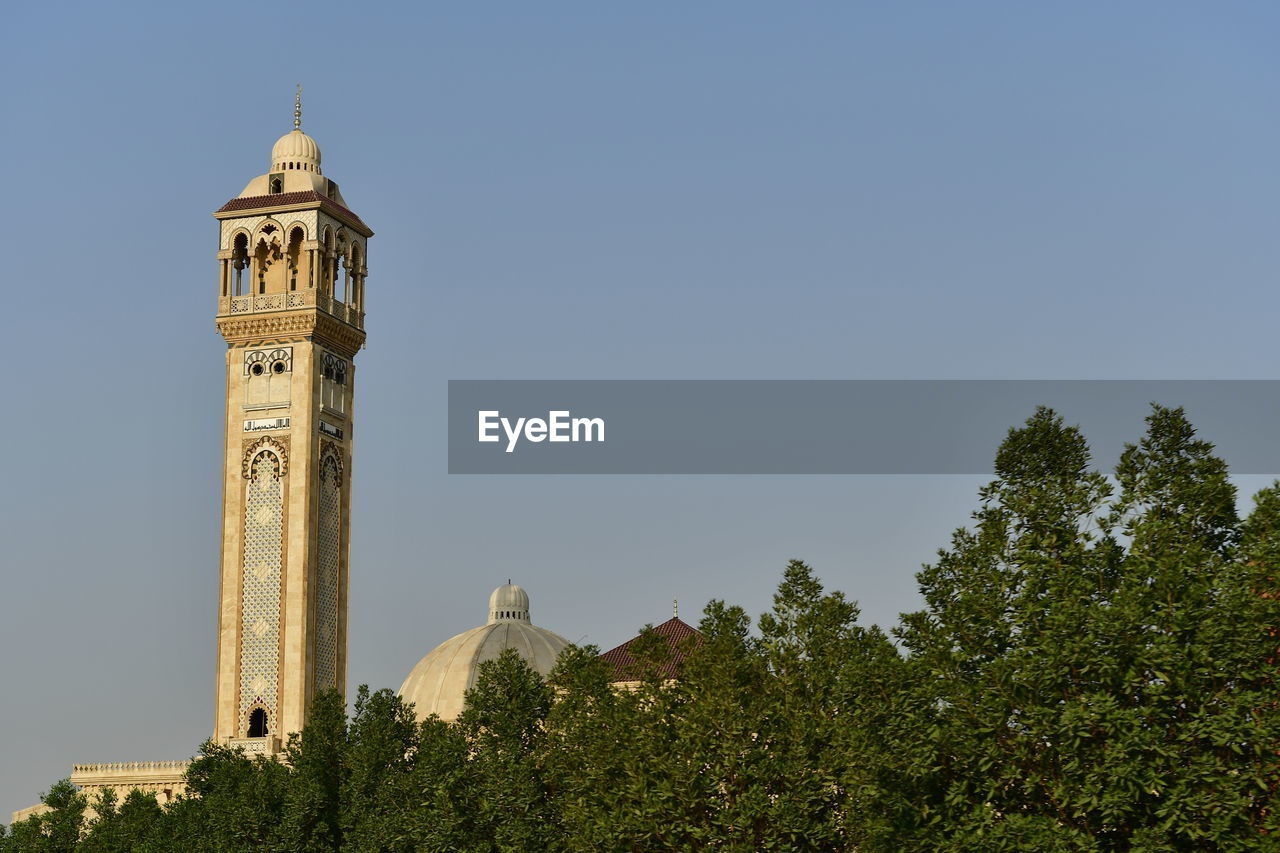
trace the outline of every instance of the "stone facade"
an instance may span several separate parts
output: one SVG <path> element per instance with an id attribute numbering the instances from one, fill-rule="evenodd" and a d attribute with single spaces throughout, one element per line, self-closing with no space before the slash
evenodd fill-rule
<path id="1" fill-rule="evenodd" d="M 119 801 L 123 800 L 129 791 L 135 789 L 154 794 L 161 805 L 165 805 L 177 796 L 186 792 L 185 774 L 190 761 L 156 761 L 73 765 L 71 780 L 88 798 L 91 805 L 101 790 L 111 788 L 115 790 Z"/>

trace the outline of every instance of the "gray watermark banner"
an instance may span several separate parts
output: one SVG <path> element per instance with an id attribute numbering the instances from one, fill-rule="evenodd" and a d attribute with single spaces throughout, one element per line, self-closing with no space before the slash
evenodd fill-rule
<path id="1" fill-rule="evenodd" d="M 1280 380 L 451 380 L 448 384 L 448 450 L 450 474 L 991 474 L 995 452 L 1011 427 L 1020 425 L 1041 405 L 1055 409 L 1070 424 L 1081 426 L 1101 471 L 1114 466 L 1126 444 L 1140 440 L 1152 404 L 1184 408 L 1200 437 L 1213 443 L 1234 474 L 1280 475 Z"/>

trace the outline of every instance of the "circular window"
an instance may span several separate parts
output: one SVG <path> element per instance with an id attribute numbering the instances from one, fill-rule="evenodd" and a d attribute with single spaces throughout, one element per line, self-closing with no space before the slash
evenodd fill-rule
<path id="1" fill-rule="evenodd" d="M 251 366 L 251 371 L 252 375 L 259 376 L 263 374 L 264 370 L 262 363 L 257 363 Z"/>
<path id="2" fill-rule="evenodd" d="M 284 363 L 280 361 L 276 361 L 272 366 L 272 371 L 277 374 L 282 374 L 285 368 Z"/>

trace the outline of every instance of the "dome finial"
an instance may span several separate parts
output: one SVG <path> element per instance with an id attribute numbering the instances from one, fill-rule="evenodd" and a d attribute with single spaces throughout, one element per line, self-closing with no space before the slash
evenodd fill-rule
<path id="1" fill-rule="evenodd" d="M 678 599 L 673 599 L 673 618 L 678 618 Z"/>
<path id="2" fill-rule="evenodd" d="M 299 82 L 297 86 L 294 117 L 294 130 L 300 130 L 301 120 L 301 96 L 302 86 Z"/>

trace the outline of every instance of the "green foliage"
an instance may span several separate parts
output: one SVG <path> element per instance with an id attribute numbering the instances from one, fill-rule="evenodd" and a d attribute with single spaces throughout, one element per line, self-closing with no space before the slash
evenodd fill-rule
<path id="1" fill-rule="evenodd" d="M 422 722 L 391 691 L 358 690 L 350 720 L 337 693 L 318 695 L 303 733 L 290 739 L 284 762 L 256 759 L 207 742 L 187 773 L 191 793 L 162 810 L 151 796 L 102 797 L 87 820 L 85 799 L 64 780 L 43 798 L 50 810 L 0 834 L 0 853 L 19 851 L 529 851 L 1232 851 L 1280 849 L 1280 714 L 1274 673 L 1280 657 L 1280 482 L 1256 495 L 1250 516 L 1239 520 L 1226 468 L 1178 410 L 1153 407 L 1144 437 L 1124 452 L 1112 480 L 1095 471 L 1082 433 L 1045 408 L 1008 434 L 972 520 L 918 577 L 925 605 L 895 629 L 906 656 L 877 628 L 858 625 L 858 608 L 797 560 L 787 566 L 770 610 L 753 626 L 743 609 L 713 600 L 704 611 L 699 640 L 676 649 L 649 627 L 633 645 L 635 689 L 618 689 L 595 647 L 568 647 L 545 682 L 513 651 L 483 665 L 459 720 Z"/>
<path id="2" fill-rule="evenodd" d="M 958 531 L 949 550 L 919 574 L 927 610 L 905 617 L 900 636 L 911 653 L 906 726 L 896 731 L 910 776 L 922 786 L 917 850 L 1268 850 L 1274 829 L 1272 783 L 1280 727 L 1273 709 L 1269 629 L 1279 617 L 1257 566 L 1233 557 L 1241 533 L 1225 468 L 1178 411 L 1155 407 L 1142 442 L 1127 449 L 1116 471 L 1120 492 L 1111 502 L 1107 483 L 1089 469 L 1084 437 L 1051 412 L 1041 409 L 1022 429 L 1011 431 L 997 459 L 997 480 L 984 489 L 974 531 Z M 1267 549 L 1275 532 L 1274 517 L 1253 524 L 1252 547 Z"/>
<path id="3" fill-rule="evenodd" d="M 458 727 L 467 741 L 476 797 L 471 813 L 482 834 L 491 839 L 494 851 L 556 850 L 555 817 L 549 805 L 541 767 L 537 757 L 543 735 L 543 724 L 552 703 L 552 693 L 538 674 L 512 649 L 505 649 L 496 660 L 481 663 L 476 684 L 466 695 L 466 707 L 458 720 Z"/>
<path id="4" fill-rule="evenodd" d="M 856 627 L 856 609 L 838 593 L 827 595 L 804 563 L 791 562 L 771 613 L 761 619 L 761 638 L 751 636 L 749 619 L 741 609 L 712 601 L 700 626 L 704 642 L 683 649 L 685 657 L 674 681 L 655 677 L 670 661 L 671 649 L 665 641 L 644 642 L 636 654 L 647 677 L 633 690 L 613 690 L 594 649 L 569 649 L 549 679 L 562 695 L 546 719 L 546 770 L 568 850 L 698 849 L 737 850 L 850 850 L 857 834 L 859 800 L 849 783 L 867 781 L 850 766 L 846 753 L 858 739 L 849 737 L 849 708 L 869 708 L 901 660 L 882 633 Z"/>
<path id="5" fill-rule="evenodd" d="M 42 814 L 34 815 L 11 826 L 8 837 L 0 836 L 0 851 L 7 853 L 67 853 L 78 849 L 78 844 L 85 827 L 86 800 L 67 779 L 54 783 L 41 797 L 41 801 L 48 809 Z"/>
<path id="6" fill-rule="evenodd" d="M 115 793 L 110 789 L 104 789 L 92 807 L 97 816 L 92 826 L 92 832 L 84 838 L 76 849 L 88 853 L 113 853 L 117 851 L 157 851 L 169 849 L 168 841 L 161 832 L 163 812 L 154 795 L 135 790 L 128 793 L 117 809 Z"/>
<path id="7" fill-rule="evenodd" d="M 388 851 L 413 849 L 402 840 L 401 817 L 414 755 L 419 748 L 418 727 L 411 708 L 404 705 L 392 691 L 383 689 L 371 694 L 366 687 L 360 686 L 347 736 L 346 767 L 340 792 L 341 824 L 344 851 Z"/>
<path id="8" fill-rule="evenodd" d="M 313 851 L 340 850 L 342 845 L 342 806 L 340 794 L 347 777 L 347 722 L 344 701 L 335 689 L 316 695 L 302 734 L 292 734 L 286 747 L 286 762 L 290 769 L 288 785 L 285 790 L 282 832 L 294 849 Z"/>
<path id="9" fill-rule="evenodd" d="M 287 850 L 281 839 L 280 827 L 283 816 L 288 770 L 277 762 L 260 758 L 250 759 L 238 750 L 206 742 L 186 773 L 190 792 L 170 806 L 166 814 L 169 834 L 183 849 L 211 853 L 218 851 Z"/>

